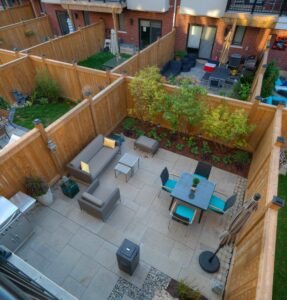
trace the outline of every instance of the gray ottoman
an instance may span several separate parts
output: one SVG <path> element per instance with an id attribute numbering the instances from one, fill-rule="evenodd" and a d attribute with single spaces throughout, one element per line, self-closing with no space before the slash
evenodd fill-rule
<path id="1" fill-rule="evenodd" d="M 156 153 L 159 148 L 159 142 L 155 140 L 148 137 L 141 135 L 134 143 L 134 148 L 137 149 L 137 148 L 141 150 L 152 154 L 153 155 Z"/>
<path id="2" fill-rule="evenodd" d="M 119 269 L 129 274 L 130 275 L 132 275 L 136 268 L 139 262 L 140 250 L 139 246 L 127 239 L 125 239 L 117 251 L 116 255 Z"/>

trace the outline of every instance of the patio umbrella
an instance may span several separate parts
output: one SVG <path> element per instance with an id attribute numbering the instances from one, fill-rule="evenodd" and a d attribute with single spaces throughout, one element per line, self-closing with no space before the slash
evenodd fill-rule
<path id="1" fill-rule="evenodd" d="M 119 53 L 119 47 L 117 39 L 117 37 L 116 33 L 114 29 L 111 29 L 111 44 L 110 49 L 112 54 L 113 53 L 114 55 L 118 55 Z"/>
<path id="2" fill-rule="evenodd" d="M 199 263 L 203 270 L 209 273 L 213 273 L 218 271 L 220 267 L 220 261 L 216 255 L 220 249 L 226 245 L 232 244 L 235 240 L 237 235 L 241 230 L 243 226 L 244 226 L 251 215 L 258 207 L 258 201 L 261 197 L 261 194 L 256 193 L 251 200 L 244 204 L 241 208 L 236 214 L 233 218 L 225 231 L 221 233 L 219 237 L 220 241 L 219 245 L 217 249 L 214 253 L 207 251 L 202 252 L 199 257 Z"/>

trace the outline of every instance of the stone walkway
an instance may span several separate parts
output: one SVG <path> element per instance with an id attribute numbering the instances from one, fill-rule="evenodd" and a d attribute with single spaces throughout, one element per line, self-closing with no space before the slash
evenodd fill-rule
<path id="1" fill-rule="evenodd" d="M 9 124 L 6 128 L 7 132 L 10 138 L 13 133 L 14 134 L 18 136 L 23 136 L 27 131 L 28 133 L 28 129 L 24 129 L 26 128 L 16 126 L 15 128 L 10 125 Z M 3 148 L 8 144 L 9 140 L 9 138 L 8 137 L 4 137 L 6 138 L 0 139 L 0 152 L 2 147 Z"/>
<path id="2" fill-rule="evenodd" d="M 17 254 L 58 284 L 80 299 L 103 300 L 112 298 L 116 291 L 120 299 L 139 299 L 132 296 L 133 288 L 137 294 L 147 288 L 146 280 L 154 269 L 165 278 L 183 279 L 192 287 L 197 287 L 207 298 L 216 300 L 222 298 L 211 290 L 215 280 L 225 282 L 226 265 L 225 263 L 218 274 L 208 274 L 201 269 L 198 263 L 198 258 L 201 252 L 207 250 L 213 251 L 218 247 L 218 238 L 232 214 L 232 210 L 222 216 L 210 211 L 205 212 L 200 224 L 196 220 L 190 227 L 173 221 L 168 230 L 170 196 L 163 191 L 159 194 L 161 183 L 159 175 L 165 166 L 172 173 L 179 174 L 183 172 L 193 173 L 198 161 L 161 149 L 153 158 L 133 150 L 133 140 L 126 139 L 121 154 L 128 152 L 140 155 L 140 167 L 126 184 L 125 177 L 120 175 L 115 179 L 113 168 L 121 156 L 119 154 L 100 178 L 100 184 L 109 187 L 119 187 L 121 194 L 121 200 L 106 223 L 80 210 L 77 199 L 87 187 L 80 184 L 80 192 L 73 200 L 63 195 L 58 183 L 53 188 L 55 202 L 49 207 L 38 206 L 29 217 L 35 228 L 35 233 L 20 250 Z M 129 276 L 118 269 L 115 253 L 125 237 L 140 245 L 140 263 L 133 276 Z M 234 174 L 213 167 L 209 179 L 216 184 L 216 191 L 224 194 L 226 198 L 236 192 L 243 193 L 245 186 L 245 180 Z M 127 286 L 130 292 L 122 294 L 121 286 Z M 241 200 L 239 196 L 237 205 L 241 205 Z"/>

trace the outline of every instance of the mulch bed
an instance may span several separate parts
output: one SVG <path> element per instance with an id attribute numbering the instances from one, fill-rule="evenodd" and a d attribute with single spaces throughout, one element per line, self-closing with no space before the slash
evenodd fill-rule
<path id="1" fill-rule="evenodd" d="M 179 297 L 177 287 L 179 282 L 173 279 L 172 278 L 166 290 L 172 297 L 177 298 L 178 298 L 181 300 L 207 300 L 209 299 L 203 296 L 202 296 L 198 299 L 197 297 L 197 299 L 193 297 L 194 298 L 188 297 L 184 297 L 179 298 Z"/>
<path id="2" fill-rule="evenodd" d="M 247 177 L 250 165 L 251 164 L 237 165 L 231 162 L 223 162 L 227 158 L 232 156 L 239 149 L 232 149 L 214 142 L 208 141 L 198 136 L 194 136 L 193 139 L 198 151 L 196 154 L 192 153 L 192 148 L 188 146 L 188 141 L 190 136 L 181 133 L 175 134 L 170 130 L 140 120 L 136 120 L 136 125 L 130 130 L 124 130 L 124 120 L 115 130 L 116 133 L 124 133 L 124 135 L 135 139 L 140 135 L 144 134 L 145 135 L 158 140 L 161 148 L 186 156 L 199 161 L 204 161 L 209 163 L 216 167 L 238 175 L 243 177 Z M 202 147 L 204 142 L 207 142 L 211 152 L 210 154 L 203 154 Z M 220 161 L 214 159 L 215 155 Z M 251 153 L 250 155 L 250 162 L 251 160 Z"/>

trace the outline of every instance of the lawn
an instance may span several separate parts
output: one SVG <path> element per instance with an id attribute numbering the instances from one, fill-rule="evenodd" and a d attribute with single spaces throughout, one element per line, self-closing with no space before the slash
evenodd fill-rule
<path id="1" fill-rule="evenodd" d="M 63 115 L 77 104 L 70 101 L 65 101 L 61 102 L 44 104 L 35 104 L 29 107 L 18 108 L 16 111 L 15 117 L 13 122 L 18 125 L 30 129 L 34 128 L 33 120 L 40 119 L 45 127 L 46 127 L 53 122 Z"/>
<path id="2" fill-rule="evenodd" d="M 115 55 L 110 52 L 100 52 L 96 54 L 89 57 L 85 60 L 78 62 L 78 65 L 95 69 L 104 70 L 103 66 L 102 65 L 111 59 L 115 57 Z M 131 57 L 131 55 L 125 54 L 121 54 L 121 57 L 127 59 Z"/>
<path id="3" fill-rule="evenodd" d="M 286 253 L 287 247 L 287 206 L 279 210 L 278 222 L 277 233 L 276 252 L 275 261 L 274 280 L 273 293 L 273 300 L 282 300 L 286 299 L 287 275 L 287 257 Z M 287 199 L 287 176 L 280 175 L 279 180 L 278 196 L 282 198 L 286 201 Z"/>

